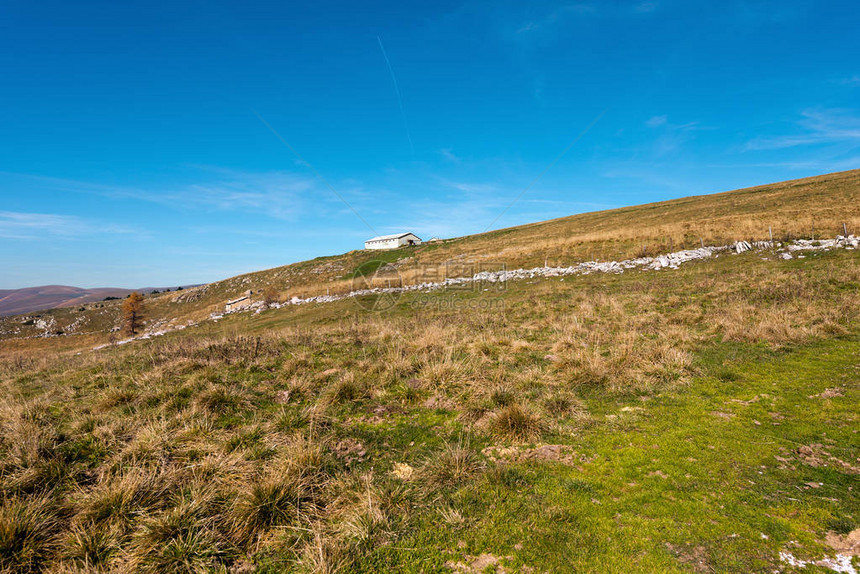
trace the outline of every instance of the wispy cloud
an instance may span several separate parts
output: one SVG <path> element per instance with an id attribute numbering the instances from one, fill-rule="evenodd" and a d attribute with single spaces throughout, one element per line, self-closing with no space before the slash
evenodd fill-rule
<path id="1" fill-rule="evenodd" d="M 479 183 L 444 180 L 444 184 L 449 187 L 468 194 L 489 194 L 498 191 L 498 186 L 491 183 Z"/>
<path id="2" fill-rule="evenodd" d="M 597 6 L 591 3 L 585 2 L 574 2 L 555 8 L 542 16 L 526 21 L 516 30 L 516 34 L 526 34 L 534 32 L 541 31 L 553 26 L 567 17 L 575 15 L 585 15 L 596 14 L 598 10 Z"/>
<path id="3" fill-rule="evenodd" d="M 654 115 L 644 122 L 645 126 L 655 134 L 649 150 L 652 156 L 656 158 L 663 158 L 680 150 L 694 137 L 694 132 L 715 129 L 711 127 L 705 126 L 696 121 L 681 123 L 670 122 L 668 115 Z"/>
<path id="4" fill-rule="evenodd" d="M 288 172 L 277 171 L 260 173 L 237 171 L 218 168 L 198 167 L 194 175 L 198 182 L 181 185 L 154 185 L 150 187 L 117 186 L 74 180 L 22 174 L 5 174 L 6 176 L 26 179 L 35 185 L 56 191 L 96 195 L 113 199 L 128 199 L 157 204 L 179 211 L 199 210 L 258 214 L 278 219 L 287 220 L 293 219 L 314 205 L 327 204 L 338 199 L 331 197 L 330 191 L 321 187 L 315 178 Z M 351 194 L 352 189 L 338 191 Z"/>
<path id="5" fill-rule="evenodd" d="M 149 200 L 159 203 L 181 202 L 187 206 L 223 211 L 233 211 L 266 214 L 277 219 L 291 219 L 297 216 L 304 208 L 307 201 L 318 197 L 324 193 L 313 179 L 282 172 L 274 172 L 265 174 L 231 173 L 226 177 L 207 183 L 200 183 L 156 194 L 151 199 L 138 195 L 139 199 Z"/>
<path id="6" fill-rule="evenodd" d="M 404 229 L 409 229 L 422 236 L 454 237 L 479 232 L 483 227 L 503 205 L 501 198 L 481 194 L 469 197 L 465 196 L 437 200 L 427 199 L 410 203 L 409 208 L 403 212 L 406 216 L 401 215 L 400 220 L 395 220 L 394 226 L 387 227 L 386 232 L 395 232 Z"/>
<path id="7" fill-rule="evenodd" d="M 543 197 L 522 199 L 515 210 L 508 211 L 499 219 L 499 213 L 521 193 L 521 189 L 496 182 L 480 182 L 442 181 L 443 185 L 456 192 L 431 198 L 417 199 L 405 202 L 397 212 L 390 213 L 388 219 L 392 223 L 384 229 L 386 233 L 407 230 L 412 231 L 425 238 L 435 236 L 450 238 L 487 231 L 488 224 L 498 218 L 492 228 L 494 229 L 560 217 L 583 212 L 610 208 L 616 206 L 605 203 L 577 200 L 578 197 L 588 197 L 588 193 L 580 195 L 569 189 L 560 190 L 556 189 L 542 190 Z"/>
<path id="8" fill-rule="evenodd" d="M 451 148 L 444 148 L 437 151 L 444 159 L 453 163 L 457 163 L 458 164 L 462 162 L 461 158 L 456 155 Z"/>
<path id="9" fill-rule="evenodd" d="M 731 169 L 746 168 L 781 168 L 795 170 L 814 170 L 822 173 L 856 169 L 860 168 L 860 155 L 856 155 L 845 158 L 837 159 L 821 158 L 823 159 L 808 159 L 792 161 L 759 162 L 753 163 L 734 164 L 730 163 L 726 164 L 710 164 L 702 166 L 709 168 Z"/>
<path id="10" fill-rule="evenodd" d="M 51 237 L 72 238 L 89 235 L 106 234 L 123 234 L 134 233 L 134 230 L 124 226 L 98 223 L 74 216 L 54 214 L 4 211 L 0 211 L 0 238 L 24 240 L 42 239 Z"/>
<path id="11" fill-rule="evenodd" d="M 566 18 L 577 17 L 595 17 L 626 18 L 653 13 L 659 9 L 661 5 L 656 1 L 642 1 L 634 3 L 623 2 L 619 3 L 587 2 L 571 2 L 555 7 L 544 14 L 524 21 L 514 32 L 518 35 L 526 35 L 545 31 L 565 22 Z"/>
<path id="12" fill-rule="evenodd" d="M 648 119 L 645 123 L 646 126 L 650 128 L 663 128 L 678 131 L 689 131 L 710 130 L 715 128 L 701 125 L 701 123 L 697 121 L 693 121 L 679 124 L 669 122 L 668 115 L 656 115 Z"/>
<path id="13" fill-rule="evenodd" d="M 744 146 L 744 150 L 761 150 L 780 149 L 808 145 L 849 143 L 853 146 L 860 145 L 860 118 L 845 110 L 826 109 L 828 110 L 805 110 L 795 125 L 800 129 L 799 133 L 763 138 L 756 138 L 750 141 Z"/>

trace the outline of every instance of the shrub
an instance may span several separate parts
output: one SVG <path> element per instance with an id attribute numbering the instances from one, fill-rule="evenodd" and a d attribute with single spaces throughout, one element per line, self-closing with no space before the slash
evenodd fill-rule
<path id="1" fill-rule="evenodd" d="M 490 401 L 494 406 L 501 407 L 507 406 L 514 402 L 515 396 L 513 389 L 507 386 L 498 386 L 492 390 L 489 396 Z"/>
<path id="2" fill-rule="evenodd" d="M 132 562 L 136 571 L 164 573 L 210 572 L 224 553 L 210 527 L 211 521 L 205 512 L 205 496 L 198 496 L 194 502 L 185 501 L 176 507 L 145 520 L 135 536 L 132 548 Z"/>
<path id="3" fill-rule="evenodd" d="M 574 397 L 564 393 L 555 393 L 543 399 L 543 407 L 549 414 L 557 416 L 564 416 L 576 412 L 581 412 L 583 409 L 582 403 Z"/>
<path id="4" fill-rule="evenodd" d="M 325 399 L 330 403 L 334 404 L 354 401 L 364 397 L 366 394 L 366 389 L 364 385 L 357 380 L 352 372 L 348 372 L 325 390 L 324 395 Z"/>
<path id="5" fill-rule="evenodd" d="M 140 511 L 156 508 L 163 504 L 168 489 L 168 485 L 162 476 L 143 469 L 125 472 L 106 479 L 83 501 L 83 517 L 88 520 L 97 523 L 105 521 L 118 521 L 122 524 L 129 521 Z"/>
<path id="6" fill-rule="evenodd" d="M 19 572 L 35 572 L 41 570 L 41 566 L 56 549 L 54 534 L 59 527 L 59 520 L 49 500 L 43 499 L 16 499 L 5 501 L 0 509 L 0 571 Z"/>
<path id="7" fill-rule="evenodd" d="M 496 412 L 492 417 L 489 424 L 492 432 L 501 437 L 514 440 L 525 440 L 532 439 L 540 435 L 542 429 L 542 425 L 540 419 L 525 408 L 518 404 L 514 403 Z"/>
<path id="8" fill-rule="evenodd" d="M 423 470 L 423 474 L 428 484 L 434 486 L 453 487 L 467 480 L 482 468 L 482 464 L 467 442 L 460 441 L 456 444 L 448 443 L 441 451 L 427 460 Z"/>
<path id="9" fill-rule="evenodd" d="M 73 524 L 66 535 L 64 543 L 64 556 L 81 567 L 98 569 L 106 567 L 119 548 L 118 531 L 114 528 L 90 522 Z"/>
<path id="10" fill-rule="evenodd" d="M 293 446 L 292 452 L 295 456 L 274 467 L 264 475 L 240 487 L 240 491 L 232 510 L 232 528 L 235 539 L 241 544 L 248 544 L 272 527 L 297 524 L 300 518 L 316 510 L 320 503 L 319 496 L 327 477 L 320 469 L 326 466 L 321 449 L 306 445 Z"/>

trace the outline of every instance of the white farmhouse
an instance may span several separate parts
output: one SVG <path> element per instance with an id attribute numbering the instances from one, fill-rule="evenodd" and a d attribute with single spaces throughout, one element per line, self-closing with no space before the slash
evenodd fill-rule
<path id="1" fill-rule="evenodd" d="M 372 250 L 396 249 L 400 247 L 407 246 L 419 245 L 423 242 L 419 237 L 412 233 L 407 232 L 398 234 L 379 236 L 373 238 L 365 241 L 365 249 Z"/>

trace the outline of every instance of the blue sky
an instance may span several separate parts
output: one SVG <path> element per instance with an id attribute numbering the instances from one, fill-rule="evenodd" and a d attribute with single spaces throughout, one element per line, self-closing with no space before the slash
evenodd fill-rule
<path id="1" fill-rule="evenodd" d="M 853 2 L 753 1 L 435 2 L 41 2 L 0 0 L 0 289 L 46 284 L 137 287 L 196 283 L 358 248 L 368 236 L 410 229 L 425 238 L 455 236 L 581 212 L 723 190 L 860 167 L 860 6 Z"/>

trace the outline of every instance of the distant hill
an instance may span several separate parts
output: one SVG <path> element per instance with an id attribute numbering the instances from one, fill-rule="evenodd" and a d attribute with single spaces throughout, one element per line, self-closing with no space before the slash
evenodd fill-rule
<path id="1" fill-rule="evenodd" d="M 14 315 L 55 308 L 72 307 L 86 303 L 100 301 L 107 297 L 125 297 L 134 290 L 119 288 L 97 288 L 87 289 L 69 286 L 55 285 L 50 285 L 10 290 L 0 290 L 0 316 Z M 137 290 L 145 293 L 153 291 L 155 288 L 146 288 Z"/>

